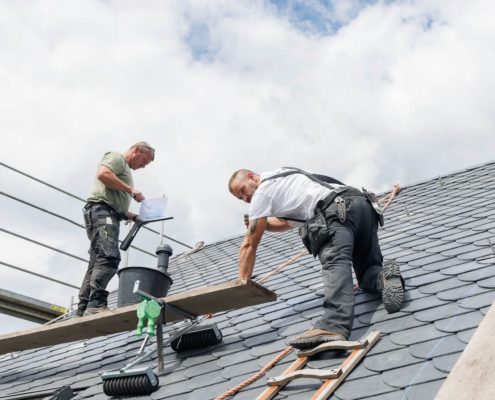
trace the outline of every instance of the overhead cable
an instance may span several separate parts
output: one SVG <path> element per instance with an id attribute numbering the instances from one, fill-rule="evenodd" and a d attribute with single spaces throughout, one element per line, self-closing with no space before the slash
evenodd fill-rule
<path id="1" fill-rule="evenodd" d="M 88 260 L 69 253 L 63 251 L 53 247 L 47 245 L 28 238 L 10 231 L 0 228 L 0 231 L 14 236 L 25 240 L 46 248 L 56 251 L 60 253 L 74 258 L 80 260 L 84 262 L 88 262 Z"/>
<path id="2" fill-rule="evenodd" d="M 40 277 L 44 279 L 52 281 L 72 288 L 77 289 L 79 290 L 80 288 L 76 286 L 57 280 L 37 273 L 18 267 L 12 265 L 4 262 L 0 261 L 0 264 L 26 273 Z"/>
<path id="3" fill-rule="evenodd" d="M 42 208 L 34 205 L 30 203 L 15 197 L 7 194 L 3 192 L 0 192 L 0 194 L 29 206 L 59 218 L 71 223 L 72 224 L 84 229 L 85 229 L 85 226 L 62 216 Z M 156 255 L 136 247 L 131 245 L 130 247 L 131 247 L 137 250 L 153 257 L 157 258 L 157 256 Z M 121 243 L 123 242 L 119 240 L 120 244 Z"/>
<path id="4" fill-rule="evenodd" d="M 87 201 L 82 198 L 70 193 L 50 184 L 32 176 L 16 169 L 10 166 L 0 162 L 0 165 L 29 178 L 34 180 L 51 188 L 72 197 L 85 203 Z M 183 246 L 192 249 L 194 248 L 190 246 L 172 238 L 162 234 L 162 236 L 170 240 Z M 152 229 L 144 225 L 144 228 L 156 234 L 160 234 L 159 232 Z"/>

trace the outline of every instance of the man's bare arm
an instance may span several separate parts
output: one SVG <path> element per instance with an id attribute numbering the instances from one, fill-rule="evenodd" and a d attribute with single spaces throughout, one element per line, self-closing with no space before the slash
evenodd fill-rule
<path id="1" fill-rule="evenodd" d="M 271 218 L 267 220 L 267 223 L 266 230 L 270 232 L 283 232 L 288 231 L 294 229 L 294 227 L 285 223 L 281 221 L 277 218 Z"/>
<path id="2" fill-rule="evenodd" d="M 265 230 L 271 232 L 283 232 L 294 229 L 294 227 L 282 222 L 277 218 L 271 218 L 267 220 L 267 225 Z M 244 214 L 244 222 L 247 229 L 249 226 L 249 218 L 248 214 Z"/>
<path id="3" fill-rule="evenodd" d="M 142 193 L 137 190 L 132 188 L 119 179 L 110 168 L 104 165 L 100 165 L 97 172 L 97 178 L 108 188 L 116 190 L 135 195 L 135 199 L 139 202 L 145 199 Z"/>
<path id="4" fill-rule="evenodd" d="M 239 253 L 239 278 L 251 278 L 256 258 L 256 251 L 267 225 L 267 218 L 264 217 L 256 220 L 252 220 L 249 224 L 247 232 Z"/>

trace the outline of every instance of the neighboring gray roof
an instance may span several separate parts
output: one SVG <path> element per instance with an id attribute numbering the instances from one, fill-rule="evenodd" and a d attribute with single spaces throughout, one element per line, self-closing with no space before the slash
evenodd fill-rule
<path id="1" fill-rule="evenodd" d="M 384 335 L 330 399 L 428 400 L 434 397 L 495 298 L 495 263 L 488 239 L 495 243 L 495 164 L 491 163 L 460 171 L 450 175 L 406 187 L 386 211 L 386 227 L 379 232 L 384 259 L 399 262 L 408 288 L 402 311 L 387 315 L 378 296 L 365 293 L 356 294 L 355 320 L 351 340 L 358 340 L 372 330 L 381 330 Z M 166 347 L 165 365 L 167 373 L 160 378 L 161 389 L 151 395 L 151 399 L 200 400 L 213 399 L 256 373 L 286 347 L 290 336 L 305 332 L 322 312 L 322 282 L 319 262 L 306 254 L 264 283 L 279 295 L 277 302 L 215 315 L 213 321 L 218 322 L 224 336 L 223 342 L 216 346 L 176 354 Z M 141 342 L 130 332 L 29 351 L 0 357 L 0 391 L 2 395 L 68 384 L 75 389 L 83 389 L 78 398 L 104 399 L 99 373 L 121 366 L 135 354 Z M 171 294 L 237 278 L 237 254 L 243 238 L 237 237 L 207 245 L 203 249 L 171 263 L 170 271 L 174 280 Z M 255 273 L 258 279 L 303 250 L 296 231 L 282 234 L 266 234 L 259 247 Z M 263 377 L 235 395 L 236 400 L 253 399 L 266 388 L 267 378 L 281 374 L 296 357 L 291 353 Z M 309 399 L 322 384 L 318 380 L 297 380 L 287 385 L 275 399 Z M 314 357 L 307 365 L 312 368 L 328 368 L 338 366 L 347 356 L 325 353 Z M 112 293 L 111 304 L 115 305 L 116 293 Z"/>

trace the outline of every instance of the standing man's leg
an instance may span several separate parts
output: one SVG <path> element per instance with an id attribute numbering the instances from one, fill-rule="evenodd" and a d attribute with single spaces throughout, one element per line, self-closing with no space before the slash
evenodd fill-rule
<path id="1" fill-rule="evenodd" d="M 90 279 L 90 296 L 85 315 L 88 315 L 107 310 L 107 298 L 109 293 L 106 289 L 109 282 L 116 273 L 120 262 L 120 255 L 118 239 L 119 237 L 119 222 L 111 212 L 106 210 L 98 210 L 95 214 L 93 221 L 95 240 L 95 264 Z"/>
<path id="2" fill-rule="evenodd" d="M 322 267 L 325 300 L 323 304 L 324 314 L 315 324 L 314 330 L 291 340 L 290 344 L 297 348 L 307 348 L 316 346 L 326 341 L 339 340 L 347 340 L 351 333 L 354 316 L 354 287 L 352 279 L 352 271 L 351 267 L 354 244 L 354 232 L 353 225 L 350 221 L 353 212 L 352 207 L 348 205 L 347 221 L 343 223 L 339 220 L 335 203 L 331 203 L 326 212 L 330 235 L 328 242 L 320 249 L 319 256 Z"/>
<path id="3" fill-rule="evenodd" d="M 76 312 L 76 317 L 82 317 L 87 307 L 89 301 L 91 289 L 90 288 L 90 283 L 91 277 L 94 267 L 96 260 L 96 253 L 94 249 L 92 243 L 89 251 L 90 257 L 88 268 L 85 275 L 83 279 L 82 285 L 78 297 L 79 297 L 78 308 Z"/>

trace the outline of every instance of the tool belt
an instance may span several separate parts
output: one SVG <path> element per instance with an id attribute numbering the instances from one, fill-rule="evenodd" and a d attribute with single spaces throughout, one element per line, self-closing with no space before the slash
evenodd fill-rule
<path id="1" fill-rule="evenodd" d="M 346 219 L 346 209 L 345 198 L 353 196 L 364 196 L 359 190 L 352 187 L 343 187 L 333 191 L 325 198 L 319 201 L 315 208 L 315 216 L 307 220 L 303 226 L 299 228 L 299 234 L 302 240 L 302 241 L 309 253 L 316 257 L 322 247 L 330 237 L 330 233 L 328 229 L 327 220 L 325 214 L 325 210 L 334 202 L 336 203 L 339 220 L 344 223 Z"/>
<path id="2" fill-rule="evenodd" d="M 121 211 L 121 210 L 114 206 L 108 204 L 104 202 L 89 202 L 84 206 L 83 210 L 83 214 L 86 227 L 87 228 L 91 227 L 91 212 L 99 210 L 103 210 L 108 211 L 113 214 L 119 222 L 123 220 L 128 220 L 128 216 Z"/>

